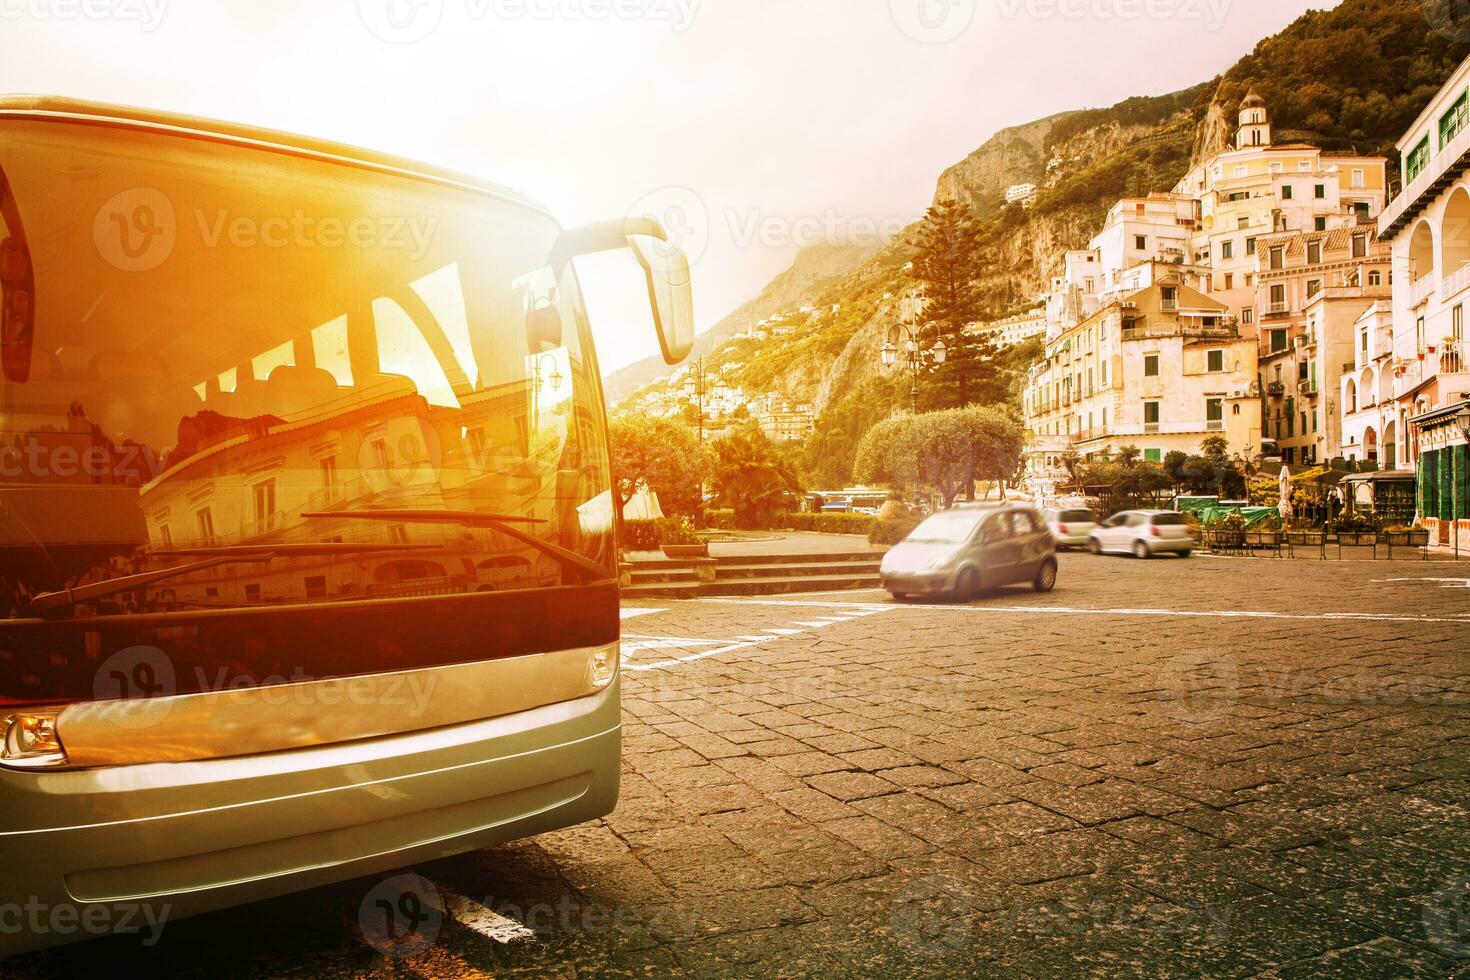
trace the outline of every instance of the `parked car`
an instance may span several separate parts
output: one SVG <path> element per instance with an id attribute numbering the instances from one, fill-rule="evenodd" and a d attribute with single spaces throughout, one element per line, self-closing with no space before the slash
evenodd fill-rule
<path id="1" fill-rule="evenodd" d="M 1028 583 L 1038 592 L 1051 592 L 1056 586 L 1058 568 L 1054 541 L 1039 512 L 1029 507 L 1017 505 L 987 508 L 965 507 L 939 513 L 923 522 L 907 539 L 884 556 L 880 571 L 883 587 L 900 601 L 912 595 L 950 595 L 964 599 L 972 598 L 983 590 Z"/>
<path id="2" fill-rule="evenodd" d="M 1175 554 L 1185 558 L 1190 557 L 1195 546 L 1186 517 L 1181 513 L 1170 511 L 1132 511 L 1118 514 L 1104 522 L 1090 534 L 1088 545 L 1093 554 L 1130 554 L 1139 559 L 1148 559 L 1160 554 Z"/>
<path id="3" fill-rule="evenodd" d="M 855 514 L 873 517 L 880 517 L 880 510 L 877 508 L 858 506 L 853 508 L 851 512 Z"/>
<path id="4" fill-rule="evenodd" d="M 1045 521 L 1057 542 L 1059 548 L 1087 548 L 1092 533 L 1098 526 L 1098 515 L 1090 509 L 1082 508 L 1051 508 L 1044 512 Z"/>
<path id="5" fill-rule="evenodd" d="M 851 513 L 853 508 L 849 501 L 841 500 L 829 502 L 823 506 L 821 512 L 827 514 L 844 514 Z"/>

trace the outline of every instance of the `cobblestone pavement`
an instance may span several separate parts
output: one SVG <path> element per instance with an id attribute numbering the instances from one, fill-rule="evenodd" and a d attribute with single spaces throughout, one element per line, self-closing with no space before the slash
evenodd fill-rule
<path id="1" fill-rule="evenodd" d="M 383 955 L 361 942 L 357 913 L 378 878 L 170 925 L 156 948 L 110 939 L 7 963 L 19 977 L 138 969 L 204 975 L 387 976 L 928 976 L 971 975 L 1470 976 L 1470 581 L 1452 564 L 1277 562 L 1199 559 L 1150 562 L 1066 555 L 1057 593 L 1004 592 L 969 604 L 896 605 L 880 593 L 688 602 L 625 610 L 626 753 L 622 805 L 604 822 L 412 870 L 449 899 L 435 944 Z"/>

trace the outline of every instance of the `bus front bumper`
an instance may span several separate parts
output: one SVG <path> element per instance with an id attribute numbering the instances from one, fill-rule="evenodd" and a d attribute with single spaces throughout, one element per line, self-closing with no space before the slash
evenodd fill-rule
<path id="1" fill-rule="evenodd" d="M 620 680 L 598 694 L 494 719 L 350 743 L 233 758 L 54 772 L 0 770 L 0 957 L 119 931 L 155 930 L 172 920 L 484 848 L 592 820 L 610 813 L 618 800 L 621 745 Z"/>

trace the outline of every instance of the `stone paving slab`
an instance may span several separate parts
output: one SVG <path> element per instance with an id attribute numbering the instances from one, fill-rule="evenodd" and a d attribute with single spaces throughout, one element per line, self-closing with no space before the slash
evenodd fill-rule
<path id="1" fill-rule="evenodd" d="M 1065 555 L 1059 591 L 1046 597 L 1016 590 L 968 604 L 897 605 L 878 593 L 669 604 L 628 621 L 630 634 L 694 640 L 684 649 L 630 647 L 625 664 L 624 799 L 605 821 L 411 870 L 533 927 L 535 940 L 504 947 L 451 922 L 421 955 L 392 960 L 360 944 L 353 922 L 371 882 L 358 882 L 173 925 L 157 951 L 122 939 L 97 942 L 5 964 L 17 978 L 149 970 L 195 976 L 626 976 L 757 977 L 1140 976 L 1470 976 L 1470 589 L 1453 587 L 1445 567 L 1207 559 L 1145 563 Z"/>

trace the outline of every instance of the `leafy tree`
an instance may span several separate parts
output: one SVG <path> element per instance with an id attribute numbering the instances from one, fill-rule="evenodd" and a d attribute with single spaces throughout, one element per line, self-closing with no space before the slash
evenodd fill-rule
<path id="1" fill-rule="evenodd" d="M 929 381 L 921 389 L 924 406 L 930 409 L 958 408 L 970 404 L 993 404 L 1006 398 L 1005 384 L 992 363 L 997 350 L 990 338 L 966 333 L 966 326 L 983 319 L 985 309 L 975 284 L 984 275 L 975 218 L 968 205 L 945 199 L 930 209 L 914 234 L 913 278 L 922 287 L 926 304 L 923 314 L 933 325 L 933 330 L 923 341 L 930 350 L 941 339 L 946 347 L 946 363 L 929 368 Z"/>
<path id="2" fill-rule="evenodd" d="M 924 488 L 940 495 L 948 508 L 961 494 L 972 496 L 976 479 L 1002 483 L 1015 478 L 1024 442 L 1024 431 L 1015 417 L 991 408 L 973 407 L 962 410 L 953 410 L 889 419 L 874 426 L 865 436 L 859 448 L 855 468 L 856 478 L 866 483 L 886 484 L 901 488 Z"/>
<path id="3" fill-rule="evenodd" d="M 646 488 L 658 494 L 661 505 L 668 514 L 691 515 L 696 512 L 702 478 L 706 469 L 705 455 L 688 425 L 677 420 L 639 415 L 622 415 L 613 418 L 608 425 L 615 489 L 619 516 L 641 489 Z"/>
<path id="4" fill-rule="evenodd" d="M 1117 455 L 1117 460 L 1118 464 L 1124 467 L 1133 467 L 1139 464 L 1142 457 L 1141 450 L 1136 446 L 1124 446 L 1119 451 Z"/>
<path id="5" fill-rule="evenodd" d="M 800 493 L 800 487 L 795 473 L 758 425 L 747 423 L 736 428 L 715 445 L 712 472 L 712 482 L 717 493 L 734 511 L 736 527 L 743 529 L 756 529 L 767 526 L 783 508 L 790 495 Z"/>
<path id="6" fill-rule="evenodd" d="M 838 490 L 854 482 L 854 463 L 859 444 L 869 429 L 891 416 L 898 403 L 897 387 L 899 379 L 887 377 L 875 377 L 867 380 L 836 404 L 829 406 L 817 420 L 813 431 L 803 446 L 801 470 L 809 485 Z"/>
<path id="7" fill-rule="evenodd" d="M 1160 496 L 1172 488 L 1172 480 L 1159 464 L 1135 461 L 1131 463 L 1115 462 L 1090 464 L 1083 469 L 1082 480 L 1089 492 L 1096 494 L 1104 511 L 1110 514 L 1122 511 L 1157 506 L 1160 502 Z"/>
<path id="8" fill-rule="evenodd" d="M 1022 460 L 1025 441 L 1024 427 L 1019 420 L 1007 412 L 991 407 L 972 406 L 961 411 L 961 418 L 970 428 L 974 468 L 969 491 L 972 495 L 974 481 L 994 483 L 1003 488 L 1016 479 Z"/>

